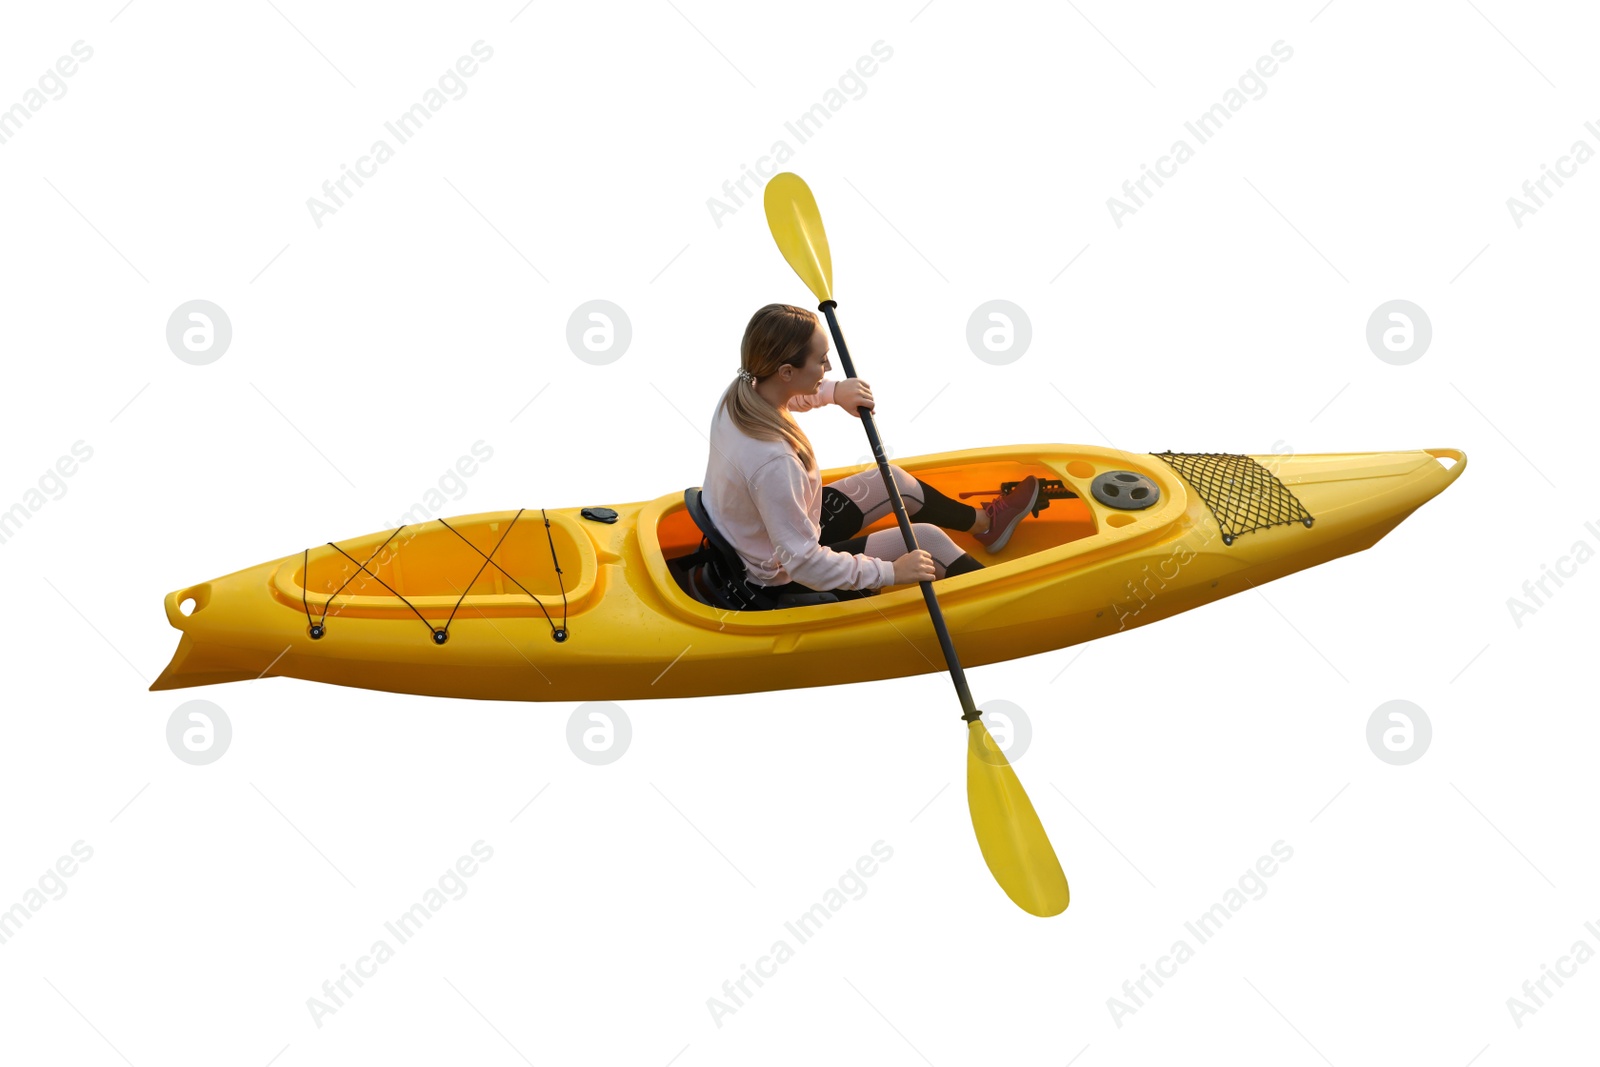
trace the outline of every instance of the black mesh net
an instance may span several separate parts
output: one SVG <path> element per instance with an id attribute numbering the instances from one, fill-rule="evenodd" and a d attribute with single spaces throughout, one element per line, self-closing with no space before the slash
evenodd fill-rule
<path id="1" fill-rule="evenodd" d="M 1198 492 L 1220 526 L 1225 544 L 1231 545 L 1237 537 L 1256 530 L 1299 522 L 1309 528 L 1314 520 L 1295 496 L 1273 473 L 1249 456 L 1228 454 L 1153 453 L 1171 466 Z"/>

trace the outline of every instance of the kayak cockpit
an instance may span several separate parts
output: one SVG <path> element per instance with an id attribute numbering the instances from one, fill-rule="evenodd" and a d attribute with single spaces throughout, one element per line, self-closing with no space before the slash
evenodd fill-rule
<path id="1" fill-rule="evenodd" d="M 985 564 L 986 571 L 941 581 L 937 588 L 944 589 L 949 582 L 981 583 L 989 570 L 1108 533 L 1115 534 L 1134 520 L 1122 518 L 1139 512 L 1117 512 L 1104 518 L 1096 513 L 1108 511 L 1088 502 L 1088 481 L 1100 469 L 1092 464 L 1077 465 L 1070 457 L 1030 456 L 1006 448 L 928 457 L 931 462 L 906 469 L 950 498 L 980 506 L 1030 475 L 1040 479 L 1042 490 L 1034 512 L 1017 526 L 1003 553 L 991 556 L 967 534 L 950 530 L 951 538 Z M 706 582 L 695 582 L 690 568 L 683 566 L 701 549 L 704 531 L 681 502 L 674 506 L 664 500 L 653 515 L 641 514 L 641 533 L 650 525 L 658 541 L 666 582 L 659 582 L 663 594 L 674 600 L 680 597 L 725 613 L 730 607 Z M 801 601 L 792 607 L 839 611 L 872 608 L 859 603 L 860 597 L 842 598 L 835 604 Z M 896 518 L 891 512 L 868 526 L 860 534 L 896 528 Z M 825 485 L 864 468 L 823 471 Z M 910 586 L 887 591 L 890 598 L 902 590 L 916 591 Z M 780 605 L 776 610 L 787 612 L 791 605 Z"/>

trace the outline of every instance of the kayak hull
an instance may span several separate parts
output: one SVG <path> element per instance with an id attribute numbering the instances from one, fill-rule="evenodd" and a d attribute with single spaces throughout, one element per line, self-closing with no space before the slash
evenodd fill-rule
<path id="1" fill-rule="evenodd" d="M 819 686 L 944 671 L 943 656 L 917 586 L 898 587 L 858 600 L 761 612 L 726 612 L 691 600 L 673 577 L 667 560 L 693 549 L 698 539 L 676 492 L 649 502 L 615 505 L 615 523 L 590 522 L 575 508 L 533 514 L 491 513 L 439 521 L 369 572 L 358 564 L 396 541 L 388 531 L 330 548 L 288 556 L 167 594 L 166 615 L 183 636 L 172 661 L 150 688 L 162 690 L 279 676 L 393 692 L 482 699 L 552 701 L 670 698 Z M 962 664 L 976 666 L 1054 650 L 1156 621 L 1370 546 L 1462 474 L 1466 456 L 1454 450 L 1253 457 L 1315 517 L 1227 537 L 1210 500 L 1158 457 L 1084 446 L 1032 445 L 915 457 L 895 462 L 937 486 L 990 486 L 1009 473 L 1040 472 L 1078 494 L 1023 522 L 1004 553 L 994 558 L 968 547 L 987 567 L 933 585 Z M 1161 503 L 1140 512 L 1101 505 L 1089 492 L 1094 476 L 1117 469 L 1143 474 L 1161 488 Z M 825 483 L 860 468 L 823 471 Z"/>

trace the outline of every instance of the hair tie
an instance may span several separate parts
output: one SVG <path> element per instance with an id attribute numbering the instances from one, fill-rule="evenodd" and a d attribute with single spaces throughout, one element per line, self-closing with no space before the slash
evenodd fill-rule
<path id="1" fill-rule="evenodd" d="M 739 380 L 753 384 L 757 379 L 755 375 L 746 369 L 741 367 L 738 372 L 737 376 Z"/>

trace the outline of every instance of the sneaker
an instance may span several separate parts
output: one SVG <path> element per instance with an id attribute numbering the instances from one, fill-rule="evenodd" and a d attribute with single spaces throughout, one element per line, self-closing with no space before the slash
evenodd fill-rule
<path id="1" fill-rule="evenodd" d="M 989 514 L 990 526 L 986 533 L 972 536 L 991 554 L 997 554 L 1004 549 L 1018 523 L 1031 512 L 1037 501 L 1039 485 L 1037 477 L 1029 476 L 1017 484 L 1011 491 L 984 504 L 982 509 Z"/>

